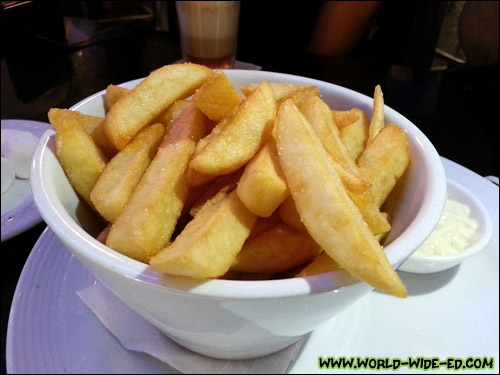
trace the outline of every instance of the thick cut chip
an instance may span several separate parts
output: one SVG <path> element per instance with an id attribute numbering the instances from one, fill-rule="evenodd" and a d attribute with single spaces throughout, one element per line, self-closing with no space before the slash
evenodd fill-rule
<path id="1" fill-rule="evenodd" d="M 249 238 L 260 235 L 261 234 L 269 230 L 275 226 L 282 222 L 282 221 L 277 211 L 267 218 L 261 217 L 259 217 L 256 222 L 250 234 Z"/>
<path id="2" fill-rule="evenodd" d="M 238 170 L 230 174 L 219 176 L 214 180 L 204 186 L 200 186 L 202 191 L 198 191 L 198 195 L 196 200 L 190 208 L 190 214 L 194 217 L 204 205 L 205 203 L 209 201 L 215 196 L 221 192 L 229 193 L 235 189 L 240 178 L 243 170 Z"/>
<path id="3" fill-rule="evenodd" d="M 305 277 L 319 274 L 334 271 L 341 269 L 337 262 L 330 257 L 326 252 L 322 252 L 321 254 L 317 256 L 314 260 L 305 267 L 298 273 L 297 272 L 296 277 Z"/>
<path id="4" fill-rule="evenodd" d="M 106 245 L 134 259 L 147 263 L 151 257 L 165 247 L 169 241 L 181 214 L 188 191 L 188 187 L 186 183 L 186 172 L 188 164 L 194 152 L 196 142 L 206 134 L 206 124 L 209 120 L 193 104 L 187 107 L 166 132 L 157 153 L 145 172 L 122 212 L 116 219 L 108 235 Z"/>
<path id="5" fill-rule="evenodd" d="M 278 107 L 287 100 L 291 99 L 295 105 L 299 107 L 313 97 L 319 98 L 320 94 L 319 88 L 315 86 L 309 86 L 295 91 L 284 97 L 278 101 Z"/>
<path id="6" fill-rule="evenodd" d="M 130 91 L 130 89 L 111 84 L 110 86 L 109 84 L 106 90 L 106 94 L 104 100 L 104 104 L 106 112 L 108 112 L 116 102 L 118 102 L 123 96 L 127 95 Z"/>
<path id="7" fill-rule="evenodd" d="M 196 106 L 212 120 L 218 122 L 235 109 L 241 101 L 241 98 L 229 79 L 222 71 L 214 71 L 204 84 L 197 90 L 192 99 Z"/>
<path id="8" fill-rule="evenodd" d="M 231 270 L 256 273 L 271 273 L 282 272 L 294 267 L 300 266 L 314 258 L 320 251 L 319 245 L 306 233 L 297 232 L 289 228 L 284 224 L 278 224 L 269 230 L 256 236 L 250 237 L 244 244 L 231 267 Z"/>
<path id="9" fill-rule="evenodd" d="M 371 143 L 382 129 L 384 128 L 385 124 L 384 102 L 383 95 L 380 85 L 377 85 L 374 90 L 373 109 L 369 127 L 369 133 L 368 135 L 367 144 Z"/>
<path id="10" fill-rule="evenodd" d="M 400 297 L 407 296 L 406 288 L 389 262 L 382 248 L 364 221 L 361 214 L 349 196 L 319 139 L 300 112 L 292 103 L 287 101 L 280 108 L 277 118 L 277 143 L 281 165 L 301 218 L 312 238 L 342 267 L 359 279 L 386 293 Z"/>
<path id="11" fill-rule="evenodd" d="M 219 176 L 201 173 L 190 167 L 188 170 L 188 184 L 193 187 L 197 187 L 201 185 L 203 185 L 217 178 Z"/>
<path id="12" fill-rule="evenodd" d="M 275 94 L 276 100 L 278 101 L 282 99 L 299 90 L 314 87 L 314 86 L 306 84 L 281 83 L 280 83 L 271 82 L 270 84 Z M 260 84 L 255 83 L 244 86 L 240 88 L 244 95 L 247 96 Z"/>
<path id="13" fill-rule="evenodd" d="M 159 116 L 155 118 L 154 122 L 158 122 L 164 125 L 168 129 L 173 122 L 177 119 L 187 106 L 189 106 L 192 102 L 188 100 L 184 99 L 179 99 L 170 105 L 167 110 L 163 111 Z"/>
<path id="14" fill-rule="evenodd" d="M 238 169 L 251 159 L 267 140 L 273 128 L 276 114 L 276 101 L 272 90 L 268 82 L 264 81 L 236 108 L 234 112 L 219 123 L 210 134 L 199 142 L 195 155 L 189 166 L 202 174 L 213 175 L 228 174 Z"/>
<path id="15" fill-rule="evenodd" d="M 356 122 L 358 122 L 360 118 L 364 112 L 357 108 L 352 108 L 352 109 L 344 111 L 337 110 L 333 109 L 331 111 L 335 123 L 338 129 L 340 130 Z M 369 121 L 367 118 L 368 123 L 369 125 Z"/>
<path id="16" fill-rule="evenodd" d="M 369 144 L 359 158 L 358 163 L 361 172 L 371 184 L 371 191 L 376 205 L 380 207 L 394 187 L 397 181 L 403 174 L 410 162 L 410 157 L 408 139 L 406 132 L 394 124 L 389 124 L 383 128 L 375 139 Z"/>
<path id="17" fill-rule="evenodd" d="M 382 235 L 387 233 L 391 228 L 391 226 L 387 218 L 387 215 L 380 211 L 379 207 L 376 203 L 371 190 L 368 190 L 361 193 L 356 193 L 348 191 L 349 196 L 358 208 L 364 219 L 374 235 Z"/>
<path id="18" fill-rule="evenodd" d="M 115 103 L 105 117 L 104 129 L 108 137 L 117 149 L 121 149 L 143 128 L 150 123 L 162 112 L 177 99 L 185 98 L 193 94 L 206 80 L 212 72 L 209 68 L 189 63 L 165 66 L 153 72 L 128 93 Z"/>
<path id="19" fill-rule="evenodd" d="M 233 191 L 222 200 L 212 205 L 208 202 L 198 213 L 186 226 L 182 232 L 178 235 L 173 243 L 164 249 L 151 259 L 150 264 L 154 270 L 164 273 L 191 277 L 200 279 L 220 277 L 228 271 L 234 260 L 251 231 L 258 217 L 249 212 Z"/>
<path id="20" fill-rule="evenodd" d="M 77 111 L 73 111 L 65 109 L 51 108 L 48 113 L 48 117 L 51 124 L 53 124 L 55 128 L 63 122 L 76 123 L 80 124 L 91 137 L 99 148 L 107 155 L 113 155 L 118 151 L 109 140 L 104 131 L 103 124 L 104 118 L 87 115 Z"/>
<path id="21" fill-rule="evenodd" d="M 374 234 L 387 233 L 390 229 L 390 225 L 386 219 L 381 213 L 375 203 L 370 191 L 370 184 L 364 179 L 358 167 L 349 155 L 341 139 L 328 105 L 319 98 L 313 97 L 302 106 L 301 110 L 305 117 L 324 147 L 327 152 L 332 158 L 334 166 L 347 190 L 349 195 L 360 211 L 364 219 Z"/>
<path id="22" fill-rule="evenodd" d="M 300 232 L 307 233 L 307 229 L 302 222 L 294 201 L 292 196 L 290 194 L 281 205 L 278 209 L 278 213 L 281 220 L 291 228 L 295 230 Z"/>
<path id="23" fill-rule="evenodd" d="M 332 160 L 343 182 L 350 191 L 360 193 L 369 189 L 369 184 L 362 178 L 356 165 L 349 155 L 340 137 L 339 130 L 335 124 L 329 107 L 321 98 L 313 96 L 299 108 L 319 139 Z"/>
<path id="24" fill-rule="evenodd" d="M 90 197 L 91 192 L 94 186 L 104 169 L 108 161 L 106 157 L 90 136 L 78 122 L 72 121 L 57 121 L 53 123 L 56 130 L 56 153 L 61 164 L 71 184 L 77 193 L 92 207 L 92 203 Z"/>
<path id="25" fill-rule="evenodd" d="M 171 124 L 180 114 L 184 109 L 191 101 L 184 99 L 179 99 L 174 102 L 165 110 L 158 115 L 151 123 L 159 123 L 163 124 L 167 129 Z M 109 85 L 106 90 L 105 103 L 106 112 L 120 99 L 132 90 L 122 87 L 113 85 Z"/>
<path id="26" fill-rule="evenodd" d="M 266 143 L 246 166 L 237 187 L 237 193 L 240 199 L 251 212 L 262 217 L 269 217 L 289 195 L 289 190 L 279 163 L 279 159 L 274 138 L 270 137 Z"/>
<path id="27" fill-rule="evenodd" d="M 109 222 L 114 222 L 116 218 L 122 211 L 124 207 L 156 153 L 160 142 L 164 136 L 165 128 L 162 124 L 157 123 L 143 129 L 140 133 L 129 142 L 126 147 L 115 155 L 106 166 L 94 187 L 91 193 L 91 199 L 96 210 Z"/>
<path id="28" fill-rule="evenodd" d="M 367 115 L 361 110 L 357 108 L 354 108 L 348 111 L 340 111 L 332 110 L 335 123 L 339 130 L 340 136 L 345 146 L 348 153 L 352 160 L 356 161 L 364 149 L 368 138 L 369 120 Z"/>

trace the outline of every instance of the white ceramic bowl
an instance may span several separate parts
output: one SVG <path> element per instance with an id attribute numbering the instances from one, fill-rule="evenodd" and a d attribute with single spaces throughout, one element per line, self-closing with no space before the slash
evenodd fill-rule
<path id="1" fill-rule="evenodd" d="M 477 221 L 478 225 L 476 240 L 468 247 L 457 254 L 449 255 L 424 255 L 417 253 L 412 254 L 399 268 L 400 270 L 415 273 L 432 273 L 442 271 L 453 267 L 465 260 L 475 255 L 485 248 L 491 237 L 492 233 L 492 223 L 488 212 L 480 200 L 476 198 L 473 194 L 458 183 L 452 180 L 448 179 L 448 196 L 449 198 L 469 206 L 471 217 Z"/>
<path id="2" fill-rule="evenodd" d="M 344 270 L 303 278 L 262 281 L 242 281 L 220 280 L 201 281 L 159 274 L 146 265 L 122 255 L 98 242 L 94 237 L 93 216 L 81 203 L 70 185 L 54 153 L 54 131 L 47 131 L 37 148 L 32 166 L 32 185 L 36 204 L 46 223 L 71 252 L 105 285 L 124 302 L 178 343 L 196 352 L 216 358 L 239 359 L 256 357 L 272 353 L 288 346 L 372 290 L 371 286 L 350 277 Z M 393 266 L 398 267 L 429 235 L 438 221 L 446 199 L 446 177 L 441 161 L 434 147 L 419 129 L 396 111 L 386 107 L 386 121 L 396 123 L 408 132 L 412 164 L 388 199 L 387 210 L 393 219 L 393 226 L 385 241 L 387 256 Z M 357 106 L 371 116 L 372 98 L 332 84 L 302 77 L 262 71 L 230 70 L 225 72 L 236 87 L 265 80 L 273 82 L 305 83 L 319 86 L 323 99 L 333 108 L 347 110 Z M 103 98 L 106 92 L 101 91 L 70 108 L 93 116 L 104 116 Z M 121 85 L 128 88 L 134 87 L 140 80 L 136 80 Z"/>

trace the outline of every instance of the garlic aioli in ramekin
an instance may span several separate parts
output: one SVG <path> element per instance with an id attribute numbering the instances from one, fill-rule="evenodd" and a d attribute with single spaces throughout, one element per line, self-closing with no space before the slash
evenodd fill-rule
<path id="1" fill-rule="evenodd" d="M 417 250 L 414 254 L 429 256 L 444 256 L 457 254 L 472 244 L 477 238 L 478 221 L 470 216 L 470 210 L 469 205 L 447 198 L 442 215 L 434 230 L 421 246 Z"/>

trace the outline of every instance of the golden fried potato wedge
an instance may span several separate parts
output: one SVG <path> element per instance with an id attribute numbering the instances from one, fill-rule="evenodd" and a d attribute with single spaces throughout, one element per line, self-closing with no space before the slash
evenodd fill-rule
<path id="1" fill-rule="evenodd" d="M 309 261 L 319 254 L 320 248 L 318 244 L 313 240 L 309 234 L 294 231 L 284 224 L 279 224 L 259 235 L 251 237 L 246 240 L 231 267 L 231 270 L 256 273 L 271 273 L 282 272 L 291 268 L 299 266 Z"/>
<path id="2" fill-rule="evenodd" d="M 190 214 L 194 217 L 204 205 L 204 204 L 212 199 L 216 195 L 222 192 L 228 193 L 235 189 L 240 178 L 242 173 L 241 169 L 227 175 L 223 175 L 219 176 L 214 180 L 208 183 L 207 186 L 203 186 L 204 189 L 200 192 L 199 196 L 190 209 Z"/>
<path id="3" fill-rule="evenodd" d="M 319 97 L 313 97 L 302 106 L 301 111 L 305 116 L 315 133 L 321 141 L 327 152 L 332 158 L 334 166 L 347 190 L 349 195 L 360 211 L 364 219 L 374 234 L 387 233 L 390 229 L 390 225 L 385 216 L 381 214 L 378 207 L 375 203 L 370 191 L 370 184 L 363 178 L 361 173 L 357 166 L 348 153 L 340 137 L 339 132 L 335 124 L 329 107 Z"/>
<path id="4" fill-rule="evenodd" d="M 386 215 L 380 211 L 379 207 L 376 203 L 371 190 L 368 190 L 361 193 L 355 193 L 348 190 L 348 195 L 357 207 L 366 223 L 374 235 L 383 235 L 390 231 L 391 227 Z"/>
<path id="5" fill-rule="evenodd" d="M 152 256 L 160 251 L 168 243 L 183 209 L 184 202 L 188 193 L 188 187 L 186 183 L 186 169 L 194 152 L 196 141 L 207 134 L 206 124 L 209 119 L 191 103 L 182 113 L 166 132 L 161 142 L 156 155 L 149 165 L 122 212 L 116 219 L 108 235 L 106 245 L 117 251 L 134 259 L 147 263 Z"/>
<path id="6" fill-rule="evenodd" d="M 334 271 L 341 269 L 337 262 L 330 257 L 326 252 L 322 252 L 321 254 L 317 256 L 314 260 L 305 267 L 298 273 L 297 273 L 295 277 L 305 277 L 319 274 Z"/>
<path id="7" fill-rule="evenodd" d="M 153 122 L 158 122 L 164 125 L 167 130 L 173 122 L 177 119 L 186 107 L 190 105 L 191 101 L 184 99 L 179 99 L 170 105 L 167 110 L 163 111 L 160 115 L 153 120 Z"/>
<path id="8" fill-rule="evenodd" d="M 385 238 L 388 233 L 389 232 L 384 232 L 382 233 L 376 234 L 375 237 L 379 243 L 383 243 L 382 242 Z M 384 217 L 387 222 L 390 223 L 390 215 L 386 212 L 381 212 L 381 213 Z"/>
<path id="9" fill-rule="evenodd" d="M 311 236 L 340 266 L 359 279 L 386 293 L 400 297 L 407 296 L 406 288 L 389 262 L 382 248 L 364 221 L 362 216 L 348 194 L 320 141 L 304 117 L 291 101 L 287 101 L 280 108 L 276 120 L 277 144 L 279 150 L 280 162 L 298 211 L 303 222 Z"/>
<path id="10" fill-rule="evenodd" d="M 188 185 L 193 187 L 197 187 L 201 185 L 203 185 L 210 182 L 218 177 L 217 175 L 212 175 L 199 172 L 194 169 L 190 167 L 189 166 L 188 173 Z"/>
<path id="11" fill-rule="evenodd" d="M 291 228 L 295 230 L 300 232 L 307 233 L 307 229 L 302 222 L 294 201 L 292 196 L 290 194 L 278 208 L 278 213 L 282 221 L 286 224 Z"/>
<path id="12" fill-rule="evenodd" d="M 371 143 L 382 129 L 384 128 L 385 124 L 384 102 L 383 95 L 380 85 L 376 85 L 374 92 L 373 107 L 372 116 L 370 120 L 369 131 L 367 142 L 367 144 Z"/>
<path id="13" fill-rule="evenodd" d="M 334 109 L 330 109 L 335 123 L 339 131 L 344 128 L 356 122 L 358 122 L 361 116 L 364 112 L 357 108 L 351 108 L 353 109 L 343 111 Z M 368 125 L 369 121 L 367 117 Z"/>
<path id="14" fill-rule="evenodd" d="M 223 72 L 219 70 L 212 73 L 207 80 L 196 92 L 193 96 L 192 99 L 196 106 L 209 118 L 214 121 L 218 122 L 236 108 L 241 101 L 241 98 L 229 79 Z"/>
<path id="15" fill-rule="evenodd" d="M 48 113 L 49 122 L 55 127 L 62 122 L 79 123 L 91 137 L 99 148 L 107 155 L 113 155 L 118 151 L 112 144 L 104 132 L 103 124 L 104 118 L 87 115 L 77 111 L 73 111 L 65 109 L 51 108 Z"/>
<path id="16" fill-rule="evenodd" d="M 67 176 L 70 183 L 77 193 L 92 207 L 90 196 L 92 189 L 106 166 L 108 160 L 102 151 L 96 144 L 91 137 L 78 121 L 54 121 L 52 124 L 56 131 L 55 141 L 56 143 L 56 154 Z"/>
<path id="17" fill-rule="evenodd" d="M 282 221 L 278 213 L 278 211 L 275 211 L 271 216 L 267 217 L 258 217 L 258 218 L 250 234 L 249 238 L 260 235 L 261 234 L 269 230 L 275 226 L 281 223 Z"/>
<path id="18" fill-rule="evenodd" d="M 246 165 L 236 190 L 239 198 L 252 213 L 262 217 L 269 217 L 289 195 L 289 190 L 279 163 L 279 159 L 275 139 L 271 136 L 266 143 L 252 159 Z"/>
<path id="19" fill-rule="evenodd" d="M 201 213 L 202 212 L 206 212 L 210 211 L 220 204 L 221 202 L 227 198 L 227 197 L 234 189 L 232 190 L 228 189 L 226 185 L 219 190 L 216 194 L 206 201 L 202 203 L 198 210 L 196 210 L 195 214 L 193 217 Z"/>
<path id="20" fill-rule="evenodd" d="M 100 213 L 103 218 L 112 223 L 122 211 L 147 168 L 156 154 L 159 145 L 165 133 L 165 127 L 160 122 L 147 127 L 139 132 L 123 149 L 114 156 L 106 166 L 96 183 L 91 193 L 91 200 L 96 210 Z"/>
<path id="21" fill-rule="evenodd" d="M 231 115 L 220 122 L 207 137 L 200 141 L 190 166 L 198 172 L 209 175 L 218 175 L 230 173 L 238 169 L 251 159 L 267 140 L 273 128 L 276 114 L 276 102 L 273 91 L 268 82 L 264 81 L 237 107 Z"/>
<path id="22" fill-rule="evenodd" d="M 406 132 L 394 124 L 388 124 L 381 130 L 377 136 L 366 148 L 358 159 L 358 165 L 361 172 L 371 184 L 371 190 L 375 204 L 379 207 L 383 204 L 387 197 L 394 187 L 397 181 L 403 174 L 410 162 L 410 157 L 408 140 L 408 136 Z"/>
<path id="23" fill-rule="evenodd" d="M 356 161 L 365 148 L 368 137 L 369 121 L 368 116 L 361 110 L 357 108 L 354 108 L 348 111 L 342 111 L 332 110 L 335 123 L 339 129 L 340 137 L 344 144 L 348 154 L 352 160 Z"/>
<path id="24" fill-rule="evenodd" d="M 320 93 L 318 86 L 308 86 L 310 87 L 305 87 L 292 92 L 279 100 L 278 101 L 278 107 L 284 102 L 289 99 L 293 101 L 295 105 L 299 107 L 308 100 L 313 97 L 318 97 L 319 99 Z"/>
<path id="25" fill-rule="evenodd" d="M 313 96 L 301 105 L 303 106 L 298 106 L 326 150 L 332 159 L 337 170 L 343 182 L 350 191 L 360 193 L 367 190 L 370 186 L 361 176 L 357 166 L 348 153 L 345 146 L 340 137 L 339 131 L 335 124 L 329 107 L 322 99 L 316 96 Z"/>
<path id="26" fill-rule="evenodd" d="M 193 219 L 176 238 L 174 242 L 150 259 L 150 265 L 154 270 L 168 274 L 186 276 L 200 279 L 220 277 L 228 271 L 243 244 L 249 235 L 257 217 L 248 211 L 234 191 L 216 204 L 203 207 Z"/>
<path id="27" fill-rule="evenodd" d="M 108 112 L 115 103 L 117 102 L 124 96 L 130 92 L 130 89 L 129 89 L 119 86 L 111 84 L 106 88 L 106 92 L 104 100 L 105 111 Z"/>
<path id="28" fill-rule="evenodd" d="M 164 66 L 153 72 L 126 95 L 113 105 L 106 115 L 104 123 L 104 129 L 109 139 L 117 149 L 121 149 L 143 128 L 147 125 L 176 100 L 185 98 L 193 94 L 206 80 L 212 72 L 209 68 L 200 65 L 185 63 Z"/>
<path id="29" fill-rule="evenodd" d="M 312 85 L 304 84 L 283 83 L 279 83 L 271 82 L 270 84 L 275 94 L 276 100 L 278 101 L 295 92 L 299 90 L 308 88 L 313 87 Z M 241 90 L 246 97 L 260 84 L 255 83 L 244 86 L 240 87 Z"/>

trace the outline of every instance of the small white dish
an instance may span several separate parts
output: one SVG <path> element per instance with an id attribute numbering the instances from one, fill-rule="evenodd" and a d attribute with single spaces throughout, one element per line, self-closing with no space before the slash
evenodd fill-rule
<path id="1" fill-rule="evenodd" d="M 29 179 L 25 180 L 20 179 L 16 179 L 5 193 L 1 196 L 1 243 L 31 228 L 42 221 L 42 219 L 34 203 Z M 27 120 L 5 120 L 1 119 L 1 129 L 15 129 L 29 132 L 40 138 L 47 129 L 54 128 L 49 123 Z"/>
<path id="2" fill-rule="evenodd" d="M 448 198 L 467 205 L 470 209 L 471 218 L 475 219 L 478 224 L 477 235 L 475 241 L 465 249 L 453 255 L 426 255 L 415 252 L 398 268 L 398 270 L 415 273 L 432 273 L 442 271 L 453 267 L 465 260 L 475 255 L 486 247 L 492 235 L 492 222 L 487 210 L 478 198 L 459 183 L 448 178 L 447 180 L 448 188 Z"/>

